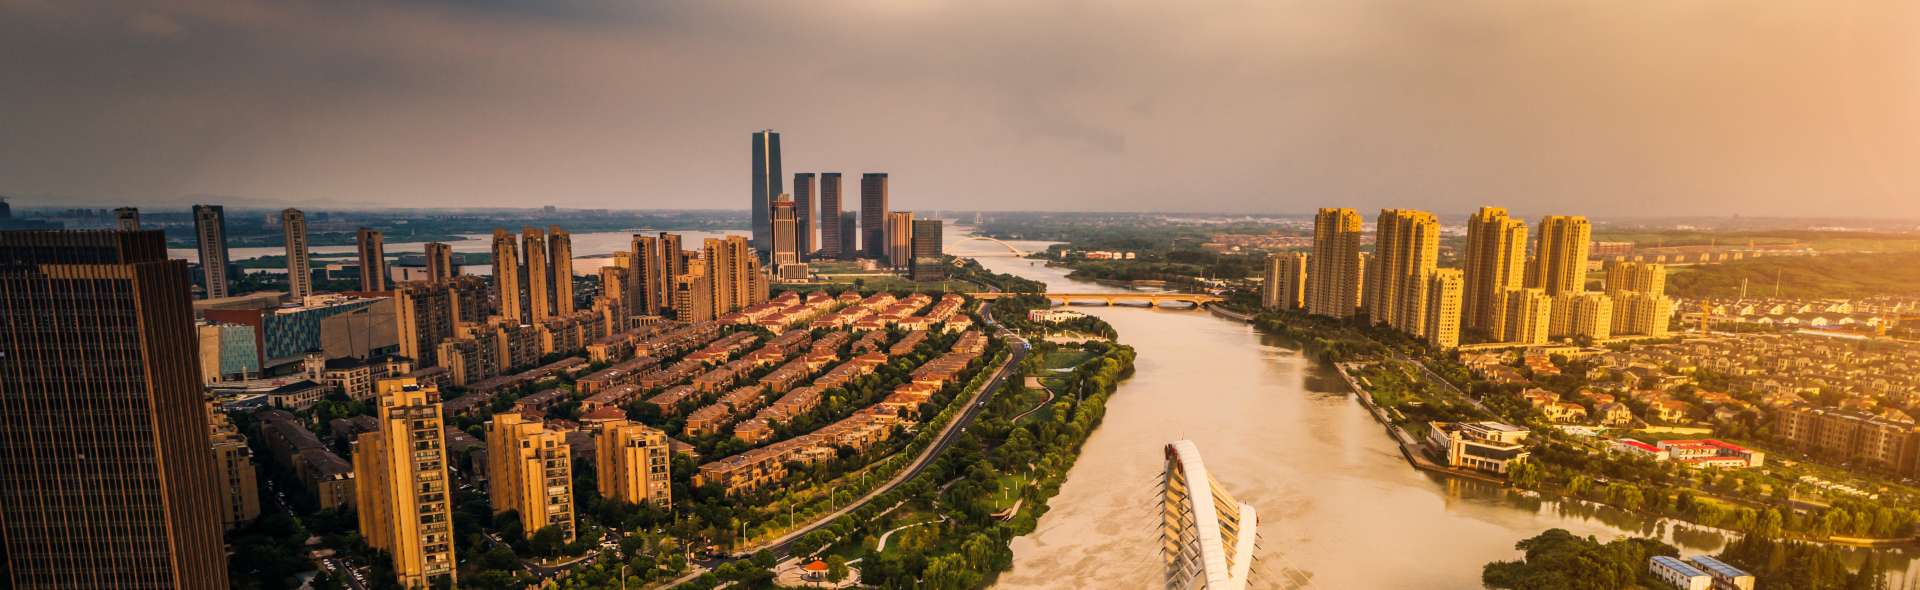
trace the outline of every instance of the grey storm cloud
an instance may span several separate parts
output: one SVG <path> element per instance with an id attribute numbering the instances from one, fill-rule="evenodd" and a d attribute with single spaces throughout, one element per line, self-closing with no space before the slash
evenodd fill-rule
<path id="1" fill-rule="evenodd" d="M 31 203 L 176 203 L 182 195 L 219 194 L 286 202 L 421 206 L 555 206 L 635 208 L 745 208 L 750 131 L 782 130 L 788 171 L 889 171 L 900 207 L 928 209 L 1051 209 L 1303 212 L 1322 205 L 1419 207 L 1450 213 L 1494 203 L 1531 213 L 1920 216 L 1920 6 L 1906 0 L 1620 2 L 1616 0 L 1396 0 L 1220 2 L 784 2 L 171 0 L 0 0 L 0 191 Z"/>

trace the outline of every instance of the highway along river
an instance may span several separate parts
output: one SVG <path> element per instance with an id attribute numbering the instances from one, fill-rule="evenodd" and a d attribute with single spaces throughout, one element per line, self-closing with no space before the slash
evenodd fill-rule
<path id="1" fill-rule="evenodd" d="M 1013 541 L 1014 569 L 1000 578 L 999 589 L 1161 588 L 1154 494 L 1164 443 L 1182 438 L 1195 440 L 1211 473 L 1237 498 L 1257 506 L 1261 518 L 1256 587 L 1341 590 L 1478 588 L 1484 562 L 1519 558 L 1513 543 L 1554 527 L 1606 539 L 1629 532 L 1662 536 L 1690 553 L 1718 550 L 1726 540 L 1716 533 L 1682 527 L 1583 503 L 1534 499 L 1487 484 L 1444 477 L 1410 468 L 1378 424 L 1347 392 L 1335 374 L 1246 326 L 1196 310 L 1074 306 L 1108 321 L 1139 352 L 1135 375 L 1112 396 L 1103 423 L 1091 437 L 1035 533 Z M 1105 291 L 1113 288 L 1066 278 L 1067 271 L 1013 256 L 1001 244 L 963 239 L 949 240 L 948 253 L 977 258 L 986 268 L 1047 283 L 1053 291 Z M 1023 250 L 1043 250 L 1045 243 L 1013 243 Z"/>

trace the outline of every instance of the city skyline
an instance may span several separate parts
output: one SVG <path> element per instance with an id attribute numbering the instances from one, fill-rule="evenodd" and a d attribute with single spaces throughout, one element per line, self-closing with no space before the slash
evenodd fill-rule
<path id="1" fill-rule="evenodd" d="M 1045 7 L 1016 19 L 1002 9 L 833 7 L 637 7 L 606 3 L 373 6 L 353 11 L 319 4 L 208 0 L 176 6 L 115 10 L 114 2 L 6 5 L 0 55 L 57 57 L 6 61 L 24 88 L 0 122 L 13 131 L 0 144 L 0 190 L 24 205 L 182 205 L 214 195 L 261 199 L 265 208 L 356 206 L 515 206 L 533 198 L 579 208 L 739 208 L 739 132 L 767 126 L 787 133 L 785 170 L 887 170 L 899 176 L 897 208 L 922 209 L 952 201 L 983 209 L 1245 212 L 1302 212 L 1328 202 L 1363 210 L 1402 205 L 1445 214 L 1490 201 L 1527 202 L 1515 212 L 1580 209 L 1594 217 L 1642 213 L 1804 215 L 1847 209 L 1916 218 L 1920 170 L 1898 164 L 1919 151 L 1912 52 L 1901 49 L 1915 7 L 1889 0 L 1844 7 L 1809 1 L 1665 5 L 1617 17 L 1595 7 L 1525 8 L 1476 1 L 1444 11 L 1411 5 L 1159 10 L 1117 3 L 1077 13 Z M 1135 46 L 1128 32 L 1147 26 L 1188 31 L 1165 51 Z M 787 101 L 763 101 L 764 88 L 818 88 Z M 974 38 L 990 28 L 1007 40 L 992 48 L 942 40 Z M 969 182 L 988 169 L 1007 190 L 979 193 Z M 857 18 L 874 26 L 820 26 L 831 14 Z M 128 95 L 157 97 L 135 106 L 113 106 Z M 454 39 L 512 39 L 494 47 Z M 661 77 L 702 81 L 662 88 Z M 1463 30 L 1489 42 L 1456 43 Z"/>

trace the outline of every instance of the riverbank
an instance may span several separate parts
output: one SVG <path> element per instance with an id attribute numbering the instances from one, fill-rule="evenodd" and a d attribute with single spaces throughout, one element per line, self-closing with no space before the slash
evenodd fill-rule
<path id="1" fill-rule="evenodd" d="M 1412 467 L 1449 476 L 1480 481 L 1506 487 L 1511 487 L 1506 478 L 1471 470 L 1455 468 L 1432 461 L 1425 455 L 1426 445 L 1393 422 L 1374 401 L 1370 392 L 1359 384 L 1348 370 L 1349 363 L 1335 363 L 1335 369 L 1354 393 L 1359 402 L 1387 432 L 1400 448 L 1401 453 Z"/>

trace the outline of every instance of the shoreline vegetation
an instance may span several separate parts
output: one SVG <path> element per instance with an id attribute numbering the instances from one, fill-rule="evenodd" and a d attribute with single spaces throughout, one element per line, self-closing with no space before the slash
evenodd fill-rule
<path id="1" fill-rule="evenodd" d="M 1256 328 L 1292 342 L 1332 369 L 1343 363 L 1394 367 L 1404 372 L 1379 371 L 1368 374 L 1374 389 L 1366 395 L 1383 410 L 1375 414 L 1385 427 L 1400 427 L 1423 436 L 1425 422 L 1493 419 L 1530 427 L 1541 442 L 1533 446 L 1534 458 L 1519 464 L 1504 482 L 1508 487 L 1607 505 L 1633 513 L 1746 534 L 1757 531 L 1815 543 L 1865 547 L 1914 545 L 1920 524 L 1920 512 L 1861 501 L 1839 501 L 1817 512 L 1805 503 L 1793 501 L 1771 488 L 1767 489 L 1740 471 L 1688 470 L 1677 466 L 1598 453 L 1543 421 L 1513 388 L 1477 381 L 1463 365 L 1399 335 L 1336 320 L 1293 313 L 1264 312 L 1255 317 Z M 1422 363 L 1445 383 L 1434 385 L 1416 367 Z M 1425 447 L 1415 435 L 1408 454 L 1421 454 Z M 1468 394 L 1465 399 L 1449 399 L 1448 391 L 1458 388 Z"/>

